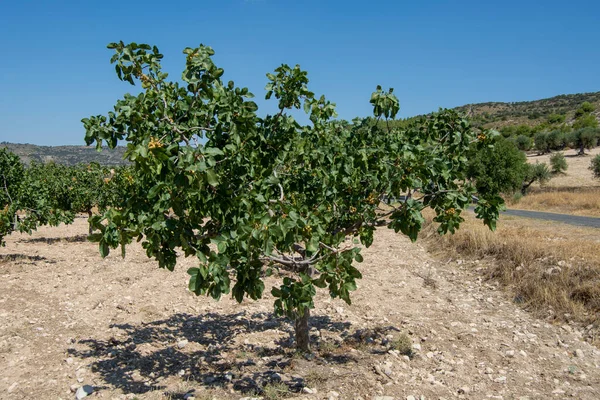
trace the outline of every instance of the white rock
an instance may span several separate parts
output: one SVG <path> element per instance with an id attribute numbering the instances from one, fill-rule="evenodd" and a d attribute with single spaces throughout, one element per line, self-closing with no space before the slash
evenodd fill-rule
<path id="1" fill-rule="evenodd" d="M 584 356 L 584 354 L 582 350 L 581 349 L 577 349 L 573 352 L 574 356 L 575 356 L 579 358 L 583 358 Z"/>
<path id="2" fill-rule="evenodd" d="M 515 356 L 515 351 L 513 350 L 507 350 L 505 353 L 507 357 L 511 357 L 511 358 Z"/>
<path id="3" fill-rule="evenodd" d="M 180 349 L 182 349 L 188 345 L 189 341 L 185 339 L 184 340 L 180 340 L 177 344 L 177 347 Z"/>
<path id="4" fill-rule="evenodd" d="M 65 360 L 68 365 L 72 365 L 74 362 L 74 361 L 72 357 L 70 357 Z"/>
<path id="5" fill-rule="evenodd" d="M 410 395 L 408 396 L 407 396 L 406 400 L 416 400 L 416 398 L 414 396 Z"/>
<path id="6" fill-rule="evenodd" d="M 412 345 L 412 349 L 417 351 L 421 351 L 421 345 L 417 343 L 413 344 Z"/>
<path id="7" fill-rule="evenodd" d="M 93 393 L 94 390 L 92 386 L 88 385 L 85 385 L 81 387 L 76 391 L 76 399 L 79 400 L 83 399 L 84 398 Z"/>
<path id="8" fill-rule="evenodd" d="M 507 379 L 506 376 L 501 376 L 499 377 L 495 379 L 494 378 L 494 382 L 499 383 L 506 383 Z"/>

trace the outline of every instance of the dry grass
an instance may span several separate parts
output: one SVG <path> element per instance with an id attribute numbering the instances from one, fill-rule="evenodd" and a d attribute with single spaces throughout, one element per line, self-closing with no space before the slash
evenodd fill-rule
<path id="1" fill-rule="evenodd" d="M 472 216 L 467 216 L 464 224 L 456 234 L 439 237 L 435 232 L 436 227 L 430 222 L 423 232 L 430 249 L 446 252 L 450 251 L 465 258 L 478 259 L 485 259 L 487 267 L 486 272 L 489 278 L 497 280 L 514 291 L 515 300 L 521 302 L 533 311 L 558 321 L 573 321 L 584 324 L 593 324 L 597 326 L 600 321 L 600 237 L 598 229 L 588 228 L 579 228 L 515 218 L 502 218 L 495 233 L 491 232 Z"/>
<path id="2" fill-rule="evenodd" d="M 534 191 L 526 196 L 522 197 L 519 201 L 513 202 L 507 199 L 508 205 L 511 208 L 542 211 L 553 212 L 577 215 L 600 216 L 600 188 L 580 188 L 578 189 L 548 190 L 544 191 L 540 190 Z"/>

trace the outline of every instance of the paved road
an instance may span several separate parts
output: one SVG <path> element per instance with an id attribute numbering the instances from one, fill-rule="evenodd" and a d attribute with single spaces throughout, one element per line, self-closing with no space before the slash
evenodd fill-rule
<path id="1" fill-rule="evenodd" d="M 501 214 L 544 220 L 553 221 L 573 225 L 591 227 L 600 228 L 600 218 L 592 217 L 578 216 L 545 212 L 522 210 L 508 209 Z"/>
<path id="2" fill-rule="evenodd" d="M 571 225 L 600 228 L 600 218 L 596 217 L 576 216 L 575 215 L 561 214 L 546 212 L 522 210 L 509 209 L 501 213 L 507 215 L 536 219 L 563 223 Z M 404 201 L 404 195 L 399 198 L 393 201 Z M 475 206 L 470 206 L 469 208 L 472 212 Z"/>

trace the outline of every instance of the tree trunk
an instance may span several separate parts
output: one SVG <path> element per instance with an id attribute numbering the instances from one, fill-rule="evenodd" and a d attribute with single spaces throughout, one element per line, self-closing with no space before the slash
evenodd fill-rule
<path id="1" fill-rule="evenodd" d="M 310 353 L 309 323 L 308 323 L 310 315 L 310 309 L 306 308 L 302 316 L 297 316 L 295 320 L 295 329 L 296 347 L 297 351 L 304 353 Z"/>
<path id="2" fill-rule="evenodd" d="M 93 229 L 91 225 L 91 223 L 90 225 L 88 220 L 88 225 L 89 225 L 88 229 L 89 235 L 92 235 L 93 231 Z M 91 210 L 88 210 L 88 215 L 90 219 L 92 216 L 93 215 Z"/>

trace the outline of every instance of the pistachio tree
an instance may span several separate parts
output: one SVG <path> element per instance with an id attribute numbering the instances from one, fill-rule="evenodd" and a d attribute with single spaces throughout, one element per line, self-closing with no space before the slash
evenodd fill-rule
<path id="1" fill-rule="evenodd" d="M 25 169 L 18 156 L 4 149 L 0 149 L 0 245 L 5 245 L 4 237 L 14 231 L 30 233 L 40 225 L 50 225 L 55 226 L 61 223 L 69 223 L 73 221 L 74 215 L 71 211 L 71 205 L 69 193 L 69 175 L 66 167 L 51 163 L 47 164 L 33 163 Z"/>
<path id="2" fill-rule="evenodd" d="M 90 219 L 99 232 L 91 237 L 99 243 L 101 256 L 120 246 L 124 256 L 127 243 L 140 239 L 148 256 L 157 260 L 159 266 L 173 271 L 179 257 L 195 257 L 198 265 L 189 269 L 189 290 L 198 295 L 208 295 L 218 299 L 229 292 L 240 303 L 244 297 L 260 299 L 265 289 L 264 278 L 283 268 L 282 280 L 271 289 L 276 313 L 289 316 L 295 321 L 296 345 L 300 351 L 309 351 L 309 316 L 318 287 L 349 303 L 361 274 L 356 265 L 363 260 L 359 243 L 367 247 L 373 243 L 375 227 L 384 225 L 415 240 L 424 222 L 423 208 L 434 209 L 440 233 L 454 232 L 463 220 L 461 215 L 471 201 L 474 188 L 467 175 L 467 160 L 474 148 L 491 145 L 492 132 L 473 132 L 468 121 L 450 109 L 414 121 L 406 127 L 394 128 L 385 123 L 397 115 L 400 103 L 392 91 L 377 87 L 370 100 L 375 118 L 348 123 L 336 121 L 335 104 L 309 90 L 307 73 L 296 66 L 282 65 L 267 75 L 266 98 L 277 103 L 277 113 L 261 116 L 249 90 L 222 79 L 225 72 L 212 61 L 214 51 L 205 45 L 185 49 L 186 65 L 179 81 L 171 81 L 161 67 L 162 53 L 150 45 L 118 42 L 107 46 L 115 52 L 111 59 L 119 79 L 142 87 L 138 95 L 125 94 L 108 113 L 83 119 L 86 143 L 112 147 L 123 141 L 127 144 L 126 158 L 132 163 L 137 184 L 121 205 Z M 503 200 L 492 191 L 481 194 L 475 214 L 493 229 Z M 305 110 L 308 122 L 304 125 L 289 114 L 294 109 Z M 381 199 L 403 199 L 398 203 L 383 205 Z"/>

